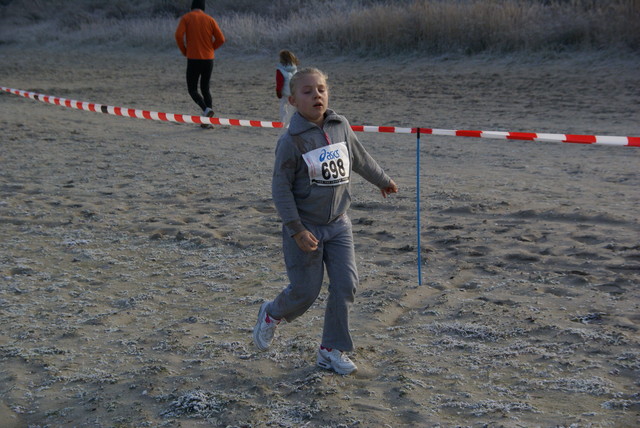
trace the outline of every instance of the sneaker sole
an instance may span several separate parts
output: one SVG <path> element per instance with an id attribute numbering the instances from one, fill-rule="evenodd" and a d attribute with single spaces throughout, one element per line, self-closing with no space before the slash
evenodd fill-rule
<path id="1" fill-rule="evenodd" d="M 259 329 L 261 324 L 261 320 L 265 319 L 266 315 L 266 306 L 269 304 L 266 302 L 261 305 L 258 315 L 258 318 L 255 326 L 253 330 L 253 340 L 256 347 L 261 351 L 265 351 L 269 348 L 269 344 L 265 347 L 261 346 L 258 341 Z"/>

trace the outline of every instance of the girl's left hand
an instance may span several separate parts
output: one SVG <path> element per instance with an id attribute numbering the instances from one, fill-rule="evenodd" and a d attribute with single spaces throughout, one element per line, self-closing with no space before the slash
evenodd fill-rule
<path id="1" fill-rule="evenodd" d="M 380 189 L 382 195 L 385 199 L 389 194 L 395 193 L 398 193 L 398 188 L 396 184 L 393 180 L 391 180 L 389 186 L 385 188 Z"/>

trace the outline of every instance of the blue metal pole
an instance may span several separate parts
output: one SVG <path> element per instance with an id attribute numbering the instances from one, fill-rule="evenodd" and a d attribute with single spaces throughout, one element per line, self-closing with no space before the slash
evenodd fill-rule
<path id="1" fill-rule="evenodd" d="M 416 196 L 417 218 L 417 254 L 418 276 L 418 285 L 422 285 L 422 271 L 421 248 L 421 220 L 420 197 L 420 128 L 417 128 L 416 158 Z"/>

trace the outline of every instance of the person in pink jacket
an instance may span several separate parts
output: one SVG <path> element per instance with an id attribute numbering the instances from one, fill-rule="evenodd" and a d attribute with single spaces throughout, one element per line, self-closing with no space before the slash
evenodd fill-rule
<path id="1" fill-rule="evenodd" d="M 183 55 L 187 57 L 187 67 L 186 76 L 188 93 L 201 109 L 203 116 L 213 117 L 212 100 L 210 89 L 210 82 L 216 50 L 225 43 L 225 38 L 215 19 L 205 13 L 205 0 L 193 0 L 190 12 L 182 16 L 175 33 L 175 38 L 178 46 Z M 197 92 L 199 83 L 201 93 Z"/>

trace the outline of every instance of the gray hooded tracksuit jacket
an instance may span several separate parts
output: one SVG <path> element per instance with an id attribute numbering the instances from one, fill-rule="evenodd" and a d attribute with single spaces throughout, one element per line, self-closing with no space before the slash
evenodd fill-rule
<path id="1" fill-rule="evenodd" d="M 387 188 L 392 181 L 377 163 L 367 152 L 355 135 L 346 118 L 328 109 L 323 129 L 308 121 L 297 113 L 293 116 L 289 129 L 278 141 L 272 185 L 272 194 L 275 205 L 290 236 L 306 229 L 304 223 L 321 225 L 328 224 L 347 211 L 351 202 L 350 183 L 333 186 L 320 186 L 311 184 L 307 165 L 301 154 L 323 147 L 329 149 L 331 144 L 345 142 L 348 149 L 351 170 L 356 172 L 368 181 L 379 188 Z"/>
<path id="2" fill-rule="evenodd" d="M 290 283 L 267 307 L 267 313 L 272 317 L 290 322 L 305 313 L 312 305 L 320 293 L 325 267 L 330 279 L 329 294 L 326 304 L 323 333 L 321 345 L 347 352 L 354 349 L 349 329 L 349 307 L 354 300 L 358 280 L 350 219 L 345 214 L 351 203 L 349 179 L 353 170 L 379 188 L 387 188 L 392 181 L 359 142 L 346 119 L 328 109 L 322 129 L 305 119 L 298 113 L 293 115 L 288 131 L 278 140 L 272 185 L 272 195 L 277 210 L 283 221 L 283 249 L 286 267 Z M 318 250 L 305 254 L 298 246 L 292 235 L 308 229 L 319 241 Z"/>

